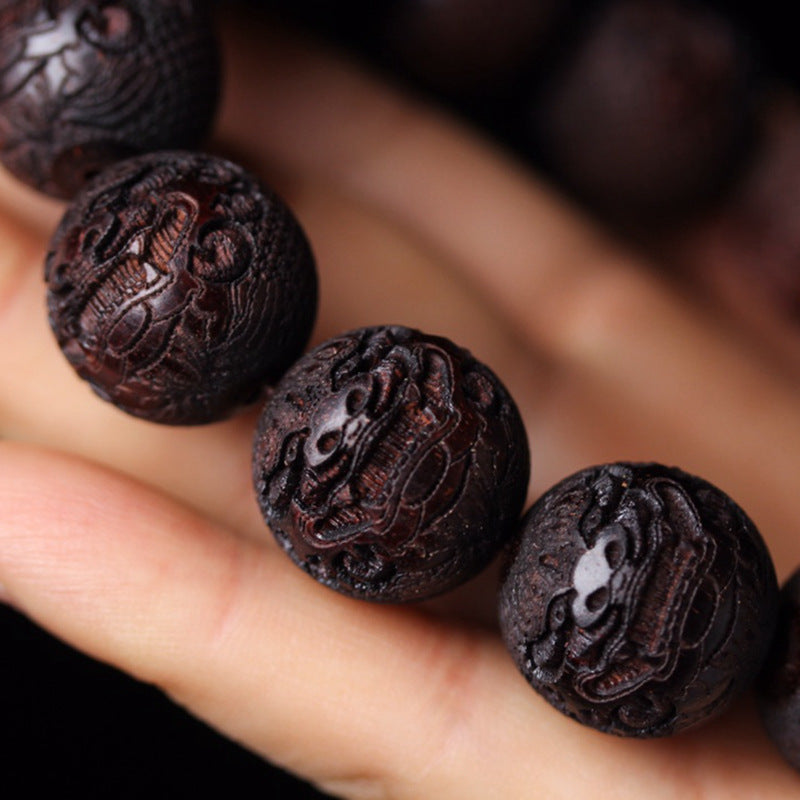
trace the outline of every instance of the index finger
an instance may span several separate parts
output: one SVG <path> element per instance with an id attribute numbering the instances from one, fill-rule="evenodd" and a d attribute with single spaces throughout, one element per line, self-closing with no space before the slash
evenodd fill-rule
<path id="1" fill-rule="evenodd" d="M 497 637 L 471 627 L 443 624 L 419 609 L 364 604 L 329 591 L 286 563 L 282 556 L 208 522 L 145 487 L 75 459 L 27 447 L 0 444 L 0 575 L 16 601 L 36 620 L 85 651 L 165 689 L 176 700 L 241 743 L 317 781 L 336 794 L 356 798 L 527 798 L 535 791 L 548 798 L 596 797 L 640 800 L 645 786 L 649 797 L 672 800 L 694 797 L 778 800 L 796 794 L 798 778 L 768 744 L 751 703 L 744 702 L 723 717 L 668 740 L 642 740 L 605 735 L 578 724 L 553 710 L 527 685 Z M 43 479 L 50 490 L 43 503 L 39 487 Z"/>

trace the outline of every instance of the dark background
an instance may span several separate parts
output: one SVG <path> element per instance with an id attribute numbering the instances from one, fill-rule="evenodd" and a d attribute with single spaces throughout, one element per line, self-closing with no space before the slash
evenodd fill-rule
<path id="1" fill-rule="evenodd" d="M 37 628 L 16 612 L 0 605 L 1 666 L 0 671 L 0 742 L 0 771 L 3 796 L 11 800 L 71 789 L 80 797 L 109 800 L 183 798 L 221 790 L 227 798 L 253 795 L 268 799 L 319 800 L 325 796 L 222 737 L 166 699 L 160 692 L 82 655 Z"/>

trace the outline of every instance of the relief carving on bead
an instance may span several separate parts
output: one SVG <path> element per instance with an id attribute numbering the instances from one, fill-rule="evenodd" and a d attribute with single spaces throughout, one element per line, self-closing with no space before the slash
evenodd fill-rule
<path id="1" fill-rule="evenodd" d="M 100 394 L 133 413 L 154 413 L 166 419 L 201 415 L 229 397 L 219 397 L 220 386 L 232 380 L 238 393 L 250 375 L 266 371 L 266 378 L 276 378 L 298 353 L 308 335 L 316 306 L 314 267 L 306 241 L 284 206 L 228 162 L 191 154 L 155 155 L 122 165 L 69 213 L 60 227 L 47 263 L 50 318 L 66 357 Z M 288 342 L 300 330 L 300 341 Z"/>
<path id="2" fill-rule="evenodd" d="M 751 524 L 700 482 L 692 487 L 656 470 L 643 479 L 622 465 L 588 471 L 559 494 L 558 508 L 539 505 L 535 540 L 536 574 L 526 579 L 533 585 L 520 590 L 535 610 L 523 642 L 522 669 L 535 686 L 565 712 L 595 727 L 617 733 L 657 735 L 694 723 L 725 703 L 741 669 L 735 646 L 758 634 L 760 594 L 771 591 L 770 566 L 754 542 Z"/>
<path id="3" fill-rule="evenodd" d="M 498 501 L 497 527 L 507 526 L 506 498 L 496 501 L 488 485 L 518 468 L 519 454 L 507 446 L 495 451 L 493 445 L 510 436 L 515 427 L 506 392 L 486 369 L 470 358 L 463 362 L 453 345 L 417 341 L 400 328 L 380 328 L 339 338 L 305 359 L 302 373 L 292 369 L 273 397 L 270 422 L 262 425 L 264 467 L 260 467 L 259 485 L 277 535 L 290 530 L 292 556 L 311 571 L 329 571 L 345 582 L 378 586 L 395 579 L 398 559 L 411 563 L 410 570 L 449 571 L 461 555 L 454 552 L 454 542 L 431 533 L 442 526 L 469 526 L 468 508 L 480 507 L 481 514 Z"/>

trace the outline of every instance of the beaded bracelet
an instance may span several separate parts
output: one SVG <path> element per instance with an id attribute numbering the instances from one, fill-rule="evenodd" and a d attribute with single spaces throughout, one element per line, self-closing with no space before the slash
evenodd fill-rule
<path id="1" fill-rule="evenodd" d="M 675 733 L 719 713 L 757 677 L 774 637 L 778 591 L 770 555 L 754 524 L 728 496 L 702 479 L 656 464 L 609 464 L 582 470 L 545 493 L 518 525 L 529 477 L 529 456 L 524 426 L 511 396 L 491 370 L 447 339 L 395 325 L 346 332 L 301 356 L 314 322 L 318 286 L 311 248 L 293 215 L 273 192 L 229 160 L 172 148 L 119 160 L 133 150 L 186 147 L 186 116 L 208 107 L 214 75 L 192 88 L 196 64 L 216 65 L 208 19 L 196 3 L 143 1 L 121 5 L 61 0 L 51 4 L 18 1 L 0 10 L 0 149 L 5 165 L 43 191 L 74 197 L 51 243 L 46 265 L 50 322 L 67 359 L 100 396 L 141 419 L 170 424 L 211 423 L 254 401 L 270 385 L 254 440 L 253 475 L 258 503 L 275 537 L 293 561 L 322 584 L 353 597 L 388 602 L 415 601 L 448 590 L 473 576 L 505 548 L 506 564 L 500 594 L 500 626 L 509 650 L 528 681 L 553 705 L 584 724 L 618 735 L 646 737 Z M 799 765 L 797 674 L 800 669 L 798 579 L 786 589 L 785 617 L 760 692 L 768 729 L 790 761 Z M 162 61 L 162 12 L 188 37 Z"/>

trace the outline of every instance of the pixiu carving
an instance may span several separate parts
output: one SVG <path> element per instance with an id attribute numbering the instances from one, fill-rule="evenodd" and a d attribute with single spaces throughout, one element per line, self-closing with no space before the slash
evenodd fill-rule
<path id="1" fill-rule="evenodd" d="M 119 158 L 150 150 L 195 146 L 210 128 L 219 90 L 217 50 L 206 10 L 200 1 L 167 2 L 161 0 L 22 0 L 5 4 L 0 11 L 0 155 L 5 165 L 18 177 L 51 194 L 70 198 L 88 177 Z"/>
<path id="2" fill-rule="evenodd" d="M 447 340 L 396 326 L 360 330 L 325 343 L 296 364 L 279 383 L 262 416 L 255 444 L 254 477 L 265 518 L 294 561 L 323 583 L 349 594 L 376 600 L 408 600 L 436 594 L 468 578 L 485 565 L 504 540 L 522 507 L 528 478 L 528 457 L 525 433 L 514 403 L 492 372 Z"/>
<path id="3" fill-rule="evenodd" d="M 302 350 L 310 332 L 316 309 L 316 276 L 312 257 L 304 235 L 289 211 L 278 198 L 232 163 L 199 154 L 165 152 L 130 160 L 110 170 L 71 206 L 55 235 L 46 268 L 50 322 L 68 359 L 100 395 L 132 414 L 160 422 L 195 423 L 221 418 L 239 404 L 254 401 L 264 383 L 277 379 Z"/>
<path id="4" fill-rule="evenodd" d="M 777 587 L 772 564 L 759 534 L 741 510 L 721 492 L 700 479 L 656 465 L 615 465 L 585 470 L 549 491 L 526 516 L 523 534 L 501 594 L 501 615 L 505 636 L 521 669 L 533 686 L 566 714 L 601 730 L 624 735 L 649 736 L 666 735 L 696 723 L 717 712 L 753 679 L 766 650 L 773 621 Z"/>

